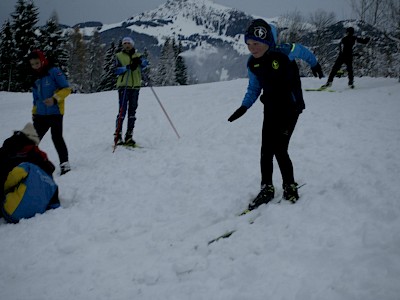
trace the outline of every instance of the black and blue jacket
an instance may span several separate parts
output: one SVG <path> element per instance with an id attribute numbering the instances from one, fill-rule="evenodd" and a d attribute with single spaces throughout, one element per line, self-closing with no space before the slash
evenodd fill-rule
<path id="1" fill-rule="evenodd" d="M 299 99 L 297 88 L 297 80 L 298 74 L 293 68 L 292 64 L 287 55 L 275 49 L 267 51 L 261 58 L 250 57 L 247 64 L 249 76 L 249 82 L 246 94 L 242 102 L 243 106 L 250 108 L 258 98 L 262 91 L 263 93 L 262 100 L 264 104 L 264 112 L 279 115 L 287 115 L 287 113 L 300 113 L 304 107 L 304 103 L 298 103 Z"/>
<path id="2" fill-rule="evenodd" d="M 249 81 L 247 91 L 241 105 L 249 108 L 253 105 L 263 91 L 263 102 L 269 101 L 266 99 L 275 98 L 280 94 L 281 96 L 288 95 L 288 89 L 290 86 L 291 104 L 295 106 L 299 114 L 305 109 L 305 105 L 302 93 L 300 77 L 298 68 L 295 59 L 301 59 L 307 62 L 312 67 L 317 64 L 317 60 L 312 52 L 300 44 L 283 44 L 277 46 L 266 53 L 263 58 L 257 59 L 250 57 L 247 64 Z M 277 73 L 263 62 L 271 55 L 274 56 L 279 56 L 279 61 L 285 61 L 284 65 L 290 68 L 288 77 L 285 78 L 279 77 L 279 80 L 290 80 L 290 83 L 285 83 L 285 90 L 283 90 L 283 83 L 276 82 L 276 78 L 270 75 Z M 260 66 L 256 67 L 254 66 L 261 62 Z M 281 89 L 278 94 L 277 89 Z M 273 95 L 268 95 L 272 92 L 273 90 Z"/>

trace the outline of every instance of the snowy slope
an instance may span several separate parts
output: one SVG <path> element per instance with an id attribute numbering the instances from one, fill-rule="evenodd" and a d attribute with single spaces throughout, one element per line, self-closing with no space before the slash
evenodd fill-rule
<path id="1" fill-rule="evenodd" d="M 66 102 L 65 134 L 73 170 L 64 176 L 56 176 L 63 207 L 14 225 L 0 223 L 0 298 L 24 300 L 83 299 L 169 299 L 174 300 L 201 299 L 260 299 L 341 300 L 345 299 L 394 300 L 400 296 L 400 224 L 399 179 L 400 168 L 399 83 L 392 79 L 357 78 L 355 91 L 346 88 L 346 79 L 336 79 L 334 85 L 335 93 L 319 92 L 305 93 L 307 108 L 301 116 L 291 142 L 290 150 L 298 183 L 307 183 L 301 190 L 298 204 L 270 204 L 254 212 L 255 222 L 250 226 L 246 217 L 235 217 L 259 190 L 259 154 L 263 105 L 258 102 L 241 118 L 233 123 L 226 122 L 229 115 L 239 106 L 247 84 L 246 79 L 191 86 L 154 88 L 182 137 L 178 140 L 148 87 L 141 90 L 135 138 L 144 148 L 132 151 L 121 148 L 112 153 L 113 126 L 117 111 L 116 91 L 86 95 L 72 94 Z M 21 129 L 30 118 L 31 94 L 0 92 L 0 141 L 8 138 L 14 129 Z M 58 166 L 58 159 L 50 138 L 46 136 L 40 146 Z M 239 229 L 230 237 L 207 246 L 209 240 L 231 228 Z M 322 84 L 318 79 L 305 78 L 303 87 L 315 87 Z M 279 171 L 276 167 L 274 177 L 278 199 L 281 195 Z"/>

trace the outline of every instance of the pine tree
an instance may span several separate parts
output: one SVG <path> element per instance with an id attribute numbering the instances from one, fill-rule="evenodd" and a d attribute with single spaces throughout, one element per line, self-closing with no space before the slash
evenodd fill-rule
<path id="1" fill-rule="evenodd" d="M 67 67 L 68 61 L 68 53 L 66 49 L 67 39 L 63 37 L 61 28 L 60 28 L 57 15 L 54 13 L 49 19 L 44 27 L 40 29 L 41 33 L 40 38 L 41 49 L 45 52 L 48 59 L 51 62 L 56 66 L 62 69 L 64 73 L 68 76 L 68 71 Z"/>
<path id="2" fill-rule="evenodd" d="M 11 87 L 10 85 L 13 78 L 14 66 L 15 64 L 13 54 L 13 38 L 11 26 L 9 19 L 4 24 L 1 30 L 0 41 L 0 91 L 10 91 Z"/>
<path id="3" fill-rule="evenodd" d="M 331 63 L 330 58 L 336 56 L 336 52 L 332 52 L 331 45 L 331 37 L 327 29 L 330 26 L 335 22 L 336 18 L 335 14 L 326 12 L 320 9 L 314 12 L 316 13 L 310 15 L 310 23 L 315 26 L 315 34 L 314 34 L 310 44 L 310 48 L 316 56 L 323 70 L 327 70 L 331 68 Z M 308 65 L 303 66 L 302 70 L 306 71 L 310 77 L 312 75 L 311 71 Z"/>
<path id="4" fill-rule="evenodd" d="M 175 52 L 173 43 L 170 38 L 167 38 L 162 48 L 159 63 L 153 75 L 154 81 L 157 85 L 165 86 L 169 86 L 176 85 L 176 74 L 175 76 L 176 67 Z"/>
<path id="5" fill-rule="evenodd" d="M 86 70 L 86 49 L 82 34 L 80 33 L 79 28 L 76 27 L 69 37 L 68 52 L 69 62 L 68 60 L 69 77 L 69 81 L 71 86 L 74 91 L 80 92 L 84 92 L 84 87 L 87 75 L 85 72 Z"/>
<path id="6" fill-rule="evenodd" d="M 176 52 L 176 82 L 180 85 L 187 85 L 187 68 L 185 64 L 184 59 L 180 54 L 183 52 L 182 49 L 182 44 L 180 41 Z"/>
<path id="7" fill-rule="evenodd" d="M 86 57 L 86 71 L 87 77 L 86 84 L 84 88 L 84 92 L 95 92 L 97 89 L 99 80 L 100 80 L 102 73 L 104 57 L 103 45 L 101 43 L 99 32 L 95 29 L 91 38 L 87 44 Z"/>
<path id="8" fill-rule="evenodd" d="M 111 42 L 110 46 L 106 52 L 104 60 L 103 68 L 103 72 L 100 79 L 100 83 L 97 88 L 97 91 L 107 91 L 114 90 L 116 87 L 116 76 L 114 72 L 115 57 L 116 51 L 116 47 L 114 42 L 115 41 Z"/>
<path id="9" fill-rule="evenodd" d="M 147 48 L 145 48 L 142 56 L 148 61 L 148 66 L 143 70 L 142 71 L 142 86 L 149 86 L 151 83 L 151 77 L 150 79 L 151 74 L 150 73 L 151 69 L 150 67 L 151 63 L 150 58 L 150 54 Z"/>
<path id="10" fill-rule="evenodd" d="M 18 0 L 17 2 L 15 11 L 12 15 L 13 21 L 12 28 L 14 44 L 13 61 L 15 61 L 15 76 L 11 84 L 11 90 L 14 91 L 25 92 L 29 90 L 31 83 L 28 75 L 30 72 L 30 67 L 25 59 L 31 50 L 39 46 L 37 37 L 34 31 L 37 29 L 38 15 L 38 10 L 31 1 Z"/>

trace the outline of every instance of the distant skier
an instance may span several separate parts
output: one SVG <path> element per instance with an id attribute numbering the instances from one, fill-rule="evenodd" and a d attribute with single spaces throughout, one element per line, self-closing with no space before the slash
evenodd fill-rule
<path id="1" fill-rule="evenodd" d="M 322 89 L 332 86 L 332 83 L 335 76 L 340 69 L 343 64 L 346 64 L 348 75 L 348 84 L 350 88 L 354 88 L 353 62 L 353 47 L 356 42 L 363 44 L 367 44 L 370 40 L 370 37 L 362 38 L 358 37 L 354 35 L 354 28 L 349 26 L 346 30 L 346 36 L 342 38 L 339 47 L 339 54 L 335 62 L 329 75 L 327 83 L 321 86 Z"/>
<path id="2" fill-rule="evenodd" d="M 262 134 L 261 157 L 260 161 L 261 169 L 261 190 L 257 196 L 249 205 L 249 211 L 273 199 L 275 191 L 272 180 L 273 168 L 273 158 L 276 157 L 281 172 L 284 192 L 284 198 L 294 203 L 299 199 L 298 186 L 294 179 L 293 166 L 288 153 L 289 142 L 297 122 L 299 115 L 305 107 L 302 95 L 300 78 L 297 66 L 294 61 L 290 59 L 285 51 L 276 46 L 271 26 L 262 19 L 255 19 L 245 32 L 245 41 L 251 54 L 247 64 L 249 79 L 247 91 L 240 107 L 229 117 L 228 121 L 232 122 L 241 117 L 255 102 L 263 91 L 263 95 L 259 98 L 264 103 L 264 117 Z M 302 49 L 309 55 L 309 59 L 317 75 L 323 76 L 321 69 L 313 54 Z"/>
<path id="3" fill-rule="evenodd" d="M 148 64 L 147 60 L 134 48 L 134 42 L 132 38 L 128 37 L 124 37 L 122 40 L 122 51 L 116 54 L 115 63 L 115 74 L 118 75 L 117 84 L 119 99 L 119 110 L 116 121 L 116 130 L 114 136 L 114 141 L 115 145 L 120 144 L 125 144 L 130 146 L 134 146 L 135 142 L 133 139 L 133 134 L 136 118 L 136 112 L 138 105 L 139 92 L 142 82 L 142 69 L 146 67 Z M 127 112 L 128 112 L 127 130 L 125 136 L 125 141 L 122 140 L 122 134 L 121 136 L 123 122 Z"/>

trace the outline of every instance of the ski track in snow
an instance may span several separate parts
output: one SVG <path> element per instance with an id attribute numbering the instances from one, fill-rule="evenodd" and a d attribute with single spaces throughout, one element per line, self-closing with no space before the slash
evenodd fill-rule
<path id="1" fill-rule="evenodd" d="M 154 88 L 182 138 L 177 138 L 149 88 L 141 89 L 134 138 L 143 147 L 132 151 L 119 147 L 112 153 L 114 125 L 118 108 L 116 91 L 83 95 L 73 94 L 67 98 L 64 125 L 64 135 L 70 154 L 71 172 L 55 179 L 59 186 L 62 208 L 13 225 L 0 221 L 0 290 L 2 299 L 119 299 L 230 299 L 265 299 L 334 300 L 339 299 L 394 300 L 399 298 L 400 260 L 400 204 L 399 199 L 400 149 L 400 84 L 394 79 L 356 77 L 356 90 L 347 89 L 347 78 L 336 79 L 333 84 L 334 93 L 304 92 L 307 108 L 300 117 L 289 147 L 297 181 L 306 185 L 300 189 L 300 200 L 296 205 L 273 204 L 261 207 L 248 216 L 236 216 L 258 192 L 260 182 L 259 159 L 263 107 L 259 101 L 241 118 L 231 124 L 226 120 L 240 105 L 247 86 L 246 79 L 189 86 Z M 31 120 L 31 94 L 0 92 L 0 136 L 2 141 Z M 48 133 L 39 146 L 57 166 L 58 158 Z M 282 195 L 280 173 L 275 164 L 274 182 L 278 199 Z M 302 78 L 303 88 L 319 87 L 323 82 L 313 78 Z M 207 245 L 208 241 L 232 229 L 238 229 L 231 237 Z M 251 217 L 255 218 L 254 225 L 247 222 Z"/>

